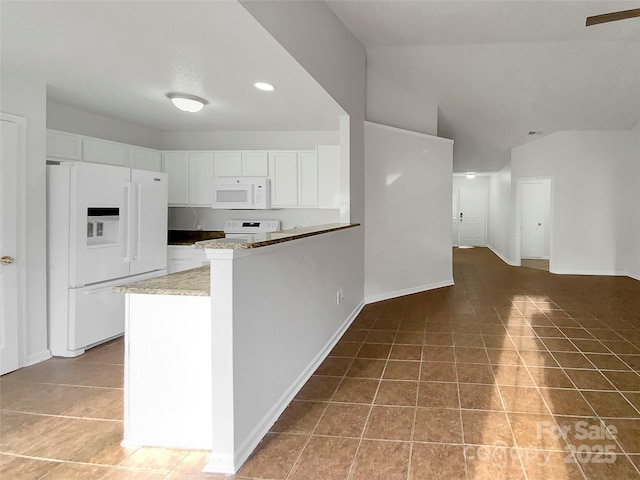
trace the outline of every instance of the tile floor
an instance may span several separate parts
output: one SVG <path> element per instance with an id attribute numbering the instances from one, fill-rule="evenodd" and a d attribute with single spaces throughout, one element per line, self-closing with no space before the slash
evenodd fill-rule
<path id="1" fill-rule="evenodd" d="M 536 269 L 508 267 L 485 248 L 454 250 L 455 286 L 368 305 L 271 430 L 235 478 L 309 480 L 501 479 L 634 479 L 640 476 L 640 283 L 625 277 L 556 276 Z M 147 448 L 127 449 L 119 445 L 122 434 L 122 340 L 95 348 L 77 359 L 54 359 L 1 377 L 0 479 L 142 479 L 193 480 L 225 476 L 199 474 L 207 452 Z"/>

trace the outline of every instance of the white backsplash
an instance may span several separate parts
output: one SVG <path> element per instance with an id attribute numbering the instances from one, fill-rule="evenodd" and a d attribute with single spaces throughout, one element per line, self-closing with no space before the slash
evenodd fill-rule
<path id="1" fill-rule="evenodd" d="M 169 229 L 190 230 L 197 230 L 200 224 L 202 230 L 223 230 L 225 221 L 232 219 L 280 220 L 282 230 L 297 227 L 327 224 L 340 222 L 340 209 L 283 209 L 261 210 L 230 210 L 214 209 L 203 207 L 170 207 L 169 212 Z"/>

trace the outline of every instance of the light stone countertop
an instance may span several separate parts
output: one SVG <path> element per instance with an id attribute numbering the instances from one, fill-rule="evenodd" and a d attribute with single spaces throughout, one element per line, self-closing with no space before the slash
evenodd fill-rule
<path id="1" fill-rule="evenodd" d="M 195 244 L 197 248 L 208 249 L 246 249 L 257 248 L 276 244 L 330 232 L 359 226 L 359 224 L 343 223 L 336 223 L 297 228 L 269 233 L 248 234 L 229 238 L 201 241 Z"/>
<path id="2" fill-rule="evenodd" d="M 114 288 L 114 292 L 121 293 L 194 296 L 210 296 L 210 266 L 204 266 L 120 286 Z M 266 246 L 359 226 L 359 224 L 336 223 L 307 227 L 303 227 L 270 233 L 252 234 L 236 237 L 196 242 L 195 246 L 204 249 L 246 249 Z"/>
<path id="3" fill-rule="evenodd" d="M 167 295 L 192 296 L 210 296 L 210 266 L 204 266 L 196 268 L 145 280 L 115 287 L 113 292 L 122 293 L 146 294 Z"/>

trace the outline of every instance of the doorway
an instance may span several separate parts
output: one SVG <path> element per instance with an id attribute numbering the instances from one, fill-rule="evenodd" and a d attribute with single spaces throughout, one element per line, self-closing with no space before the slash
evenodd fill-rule
<path id="1" fill-rule="evenodd" d="M 457 207 L 457 220 L 458 246 L 462 247 L 469 246 L 486 246 L 486 233 L 487 189 L 483 188 L 477 188 L 461 187 L 459 191 Z"/>
<path id="2" fill-rule="evenodd" d="M 6 114 L 1 114 L 0 133 L 1 137 L 0 162 L 0 374 L 4 374 L 20 367 L 20 329 L 21 323 L 20 306 L 18 242 L 18 233 L 19 169 L 24 163 L 24 135 L 26 122 L 24 118 Z"/>
<path id="3" fill-rule="evenodd" d="M 539 264 L 549 261 L 551 250 L 551 178 L 523 178 L 518 181 L 519 225 L 520 238 L 518 244 L 521 263 L 533 262 Z"/>

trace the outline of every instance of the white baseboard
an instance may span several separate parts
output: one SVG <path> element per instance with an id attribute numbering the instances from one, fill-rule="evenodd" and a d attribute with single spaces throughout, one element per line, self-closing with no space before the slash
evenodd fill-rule
<path id="1" fill-rule="evenodd" d="M 375 295 L 365 297 L 365 304 L 368 304 L 412 294 L 454 285 L 453 279 L 449 279 L 447 280 L 418 286 Z"/>
<path id="2" fill-rule="evenodd" d="M 511 266 L 520 266 L 520 263 L 517 263 L 510 260 L 506 257 L 500 252 L 492 246 L 491 245 L 487 245 L 487 249 L 488 248 L 505 263 Z"/>
<path id="3" fill-rule="evenodd" d="M 550 273 L 564 275 L 579 275 L 602 276 L 631 276 L 628 272 L 617 271 L 607 270 L 598 270 L 566 269 L 550 268 Z"/>
<path id="4" fill-rule="evenodd" d="M 41 362 L 47 360 L 52 357 L 51 351 L 48 349 L 29 355 L 26 359 L 26 363 L 22 367 L 33 365 Z"/>
<path id="5" fill-rule="evenodd" d="M 284 411 L 293 399 L 334 347 L 364 307 L 364 302 L 360 302 L 326 344 L 275 403 L 272 407 L 240 445 L 237 449 L 233 458 L 228 454 L 213 451 L 209 454 L 207 463 L 203 468 L 202 472 L 232 474 L 236 473 L 251 454 L 272 426 Z"/>

